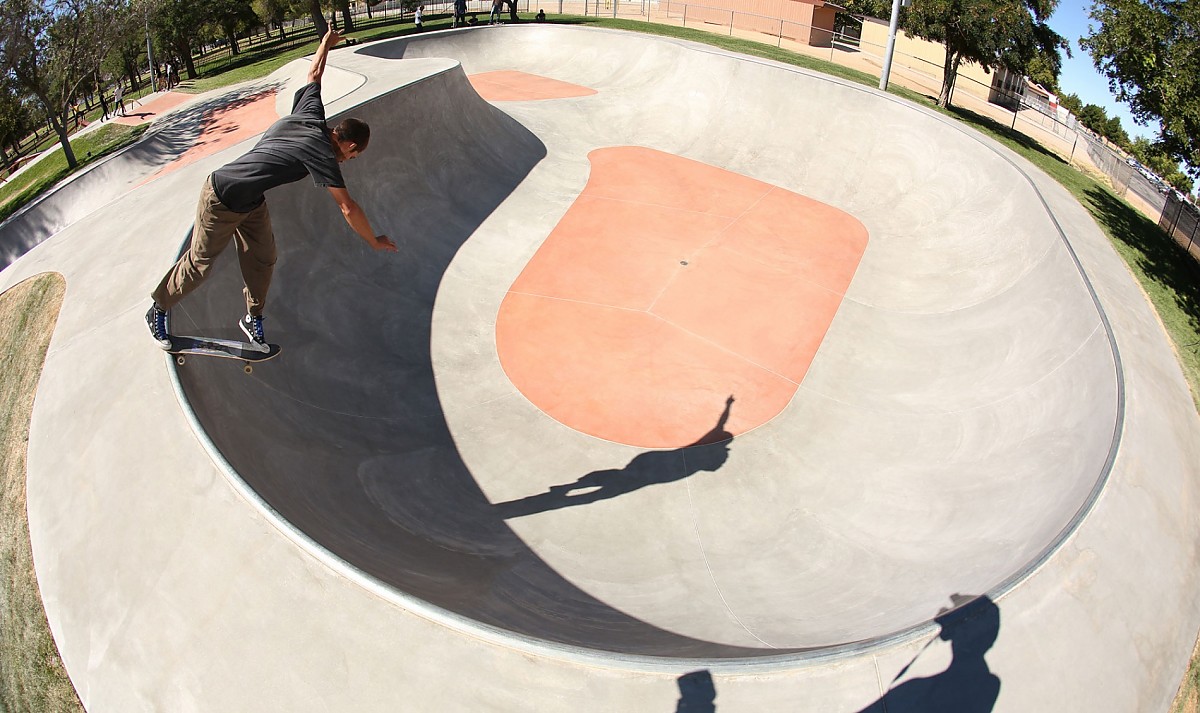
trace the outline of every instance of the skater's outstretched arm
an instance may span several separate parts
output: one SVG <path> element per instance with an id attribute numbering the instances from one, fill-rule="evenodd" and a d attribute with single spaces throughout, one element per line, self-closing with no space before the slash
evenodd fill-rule
<path id="1" fill-rule="evenodd" d="M 397 246 L 387 236 L 375 234 L 365 213 L 345 188 L 332 188 L 328 189 L 338 204 L 346 221 L 373 249 L 393 252 L 397 252 Z"/>
<path id="2" fill-rule="evenodd" d="M 341 35 L 335 30 L 330 28 L 322 39 L 316 53 L 313 58 L 308 75 L 308 82 L 320 84 L 321 82 L 326 63 L 328 52 L 341 41 Z"/>

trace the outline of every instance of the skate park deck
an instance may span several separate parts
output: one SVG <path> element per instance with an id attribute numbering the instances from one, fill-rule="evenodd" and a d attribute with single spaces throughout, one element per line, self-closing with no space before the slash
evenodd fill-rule
<path id="1" fill-rule="evenodd" d="M 1196 416 L 1163 334 L 1132 280 L 1081 206 L 1033 167 L 953 122 L 867 88 L 682 43 L 593 30 L 521 26 L 440 33 L 335 52 L 324 94 L 332 116 L 348 111 L 374 126 L 370 150 L 345 168 L 352 192 L 401 253 L 372 254 L 306 181 L 273 191 L 269 201 L 281 252 L 266 326 L 288 353 L 249 376 L 216 360 L 166 368 L 150 347 L 126 357 L 89 354 L 82 338 L 99 329 L 142 346 L 144 296 L 186 236 L 198 181 L 249 143 L 161 176 L 72 224 L 4 272 L 4 285 L 52 266 L 68 276 L 68 296 L 37 401 L 30 447 L 30 518 L 39 576 L 63 659 L 89 709 L 384 709 L 402 698 L 417 710 L 671 710 L 689 670 L 711 670 L 717 710 L 861 710 L 878 704 L 892 685 L 954 668 L 951 649 L 933 647 L 905 666 L 939 631 L 933 620 L 965 595 L 987 597 L 999 614 L 985 662 L 1001 683 L 994 709 L 1161 710 L 1174 691 L 1194 635 L 1195 540 L 1188 530 L 1198 457 Z M 625 308 L 621 291 L 647 264 L 605 263 L 598 255 L 630 231 L 603 232 L 607 223 L 637 227 L 666 214 L 617 257 L 647 245 L 672 264 L 654 308 Z M 223 335 L 241 309 L 233 259 L 175 312 L 175 332 Z M 467 77 L 511 70 L 591 90 L 571 97 L 484 102 Z M 122 244 L 90 262 L 62 247 L 84 231 L 113 234 Z M 579 354 L 600 354 L 616 376 L 586 384 L 563 372 Z M 797 223 L 780 244 L 770 226 L 822 211 L 844 222 Z M 304 68 L 301 61 L 274 78 L 284 110 Z M 653 358 L 688 388 L 637 380 Z M 791 390 L 755 389 L 751 369 L 769 372 Z M 650 342 L 650 321 L 696 339 Z M 615 167 L 646 159 L 636 177 L 599 170 L 608 156 Z M 685 285 L 708 275 L 674 302 L 703 308 L 673 311 L 668 286 Z M 769 195 L 783 202 L 774 219 L 753 220 Z M 853 244 L 836 259 L 805 260 L 829 245 Z M 592 319 L 598 308 L 642 321 Z M 707 220 L 712 236 L 682 246 Z M 592 284 L 599 297 L 561 293 Z M 805 323 L 820 302 L 830 318 Z M 658 424 L 654 443 L 634 442 Z"/>

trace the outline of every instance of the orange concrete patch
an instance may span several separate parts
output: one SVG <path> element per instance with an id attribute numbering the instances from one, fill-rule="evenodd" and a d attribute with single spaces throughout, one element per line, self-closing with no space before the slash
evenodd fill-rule
<path id="1" fill-rule="evenodd" d="M 784 409 L 806 373 L 851 281 L 867 242 L 867 230 L 858 220 L 836 208 L 746 177 L 669 154 L 638 147 L 616 147 L 590 153 L 593 171 L 583 192 L 511 287 L 497 317 L 496 337 L 500 361 L 510 379 L 530 401 L 566 426 L 608 440 L 645 448 L 675 448 L 694 443 L 712 429 L 730 394 L 736 399 L 725 429 L 736 436 L 764 423 Z"/>
<path id="2" fill-rule="evenodd" d="M 480 96 L 487 101 L 516 101 L 557 99 L 588 96 L 597 93 L 593 89 L 549 78 L 513 70 L 503 70 L 472 75 L 468 78 L 472 85 Z"/>
<path id="3" fill-rule="evenodd" d="M 131 101 L 125 101 L 127 112 L 126 116 L 118 116 L 112 119 L 114 122 L 127 125 L 139 125 L 153 120 L 191 99 L 196 98 L 192 95 L 172 92 L 167 92 L 144 104 L 135 107 Z"/>
<path id="4" fill-rule="evenodd" d="M 270 90 L 240 99 L 207 114 L 203 120 L 200 134 L 189 149 L 148 178 L 146 182 L 177 170 L 212 154 L 260 134 L 279 118 L 275 108 L 275 90 Z"/>

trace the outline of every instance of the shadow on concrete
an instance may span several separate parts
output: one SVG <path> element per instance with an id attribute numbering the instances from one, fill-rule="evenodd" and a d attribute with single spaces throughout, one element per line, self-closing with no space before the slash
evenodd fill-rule
<path id="1" fill-rule="evenodd" d="M 953 658 L 947 670 L 933 676 L 910 679 L 889 689 L 882 697 L 858 713 L 988 713 L 993 710 L 1001 687 L 1000 679 L 990 671 L 984 656 L 998 638 L 1000 626 L 1000 611 L 988 596 L 973 597 L 956 594 L 952 596 L 953 608 L 946 610 L 934 620 L 942 627 L 937 639 L 950 642 Z M 892 685 L 903 677 L 924 651 L 924 649 L 893 678 Z"/>
<path id="2" fill-rule="evenodd" d="M 676 482 L 702 471 L 716 471 L 725 464 L 733 437 L 725 428 L 735 399 L 731 394 L 714 428 L 691 444 L 678 449 L 665 451 L 650 451 L 637 455 L 625 468 L 594 471 L 582 476 L 573 483 L 550 486 L 548 491 L 518 500 L 498 503 L 493 506 L 504 520 L 568 507 L 588 504 L 626 494 L 651 485 Z"/>
<path id="3" fill-rule="evenodd" d="M 715 701 L 716 697 L 715 685 L 708 670 L 698 670 L 680 676 L 677 681 L 680 696 L 675 709 L 675 713 L 715 713 L 716 709 Z"/>

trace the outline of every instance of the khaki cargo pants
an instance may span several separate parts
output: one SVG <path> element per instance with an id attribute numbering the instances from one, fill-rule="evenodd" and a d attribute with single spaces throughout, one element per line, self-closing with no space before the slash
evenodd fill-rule
<path id="1" fill-rule="evenodd" d="M 276 259 L 276 247 L 266 202 L 248 213 L 238 213 L 230 210 L 218 200 L 208 177 L 202 188 L 189 248 L 168 272 L 151 296 L 161 308 L 168 310 L 203 283 L 210 272 L 217 256 L 234 240 L 244 283 L 244 292 L 248 313 L 257 316 L 262 314 Z"/>

